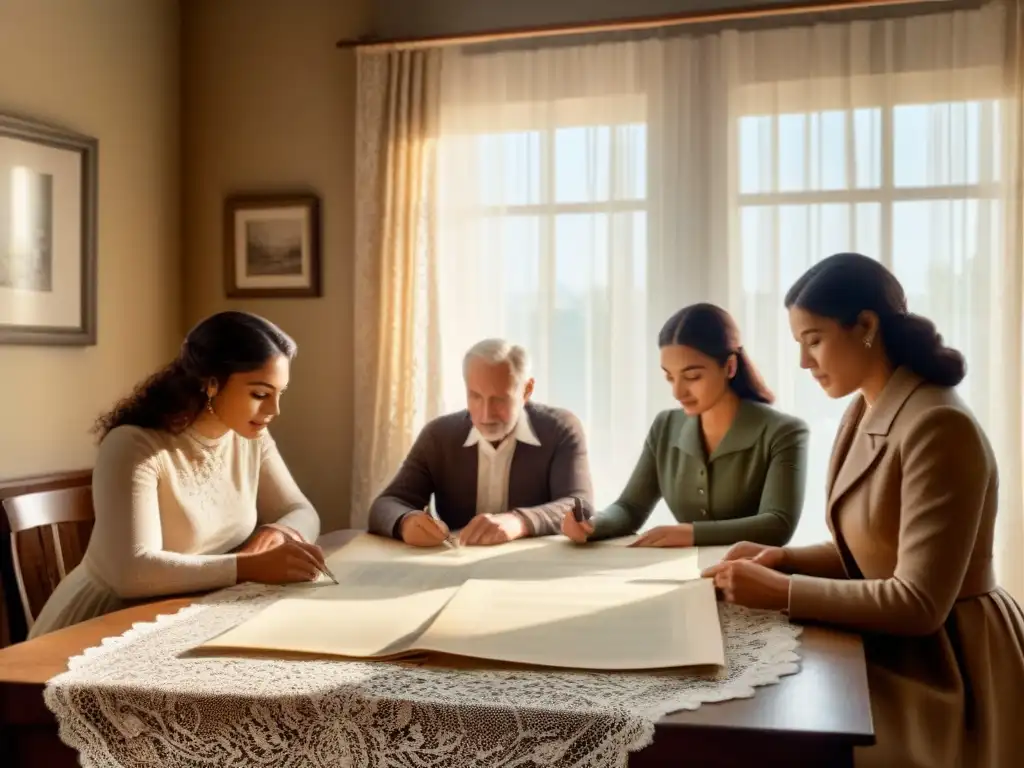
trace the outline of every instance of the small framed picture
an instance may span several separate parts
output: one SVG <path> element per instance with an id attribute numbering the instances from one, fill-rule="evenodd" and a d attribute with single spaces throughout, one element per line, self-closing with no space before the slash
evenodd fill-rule
<path id="1" fill-rule="evenodd" d="M 274 298 L 321 297 L 320 212 L 319 197 L 310 194 L 233 196 L 226 199 L 224 228 L 225 290 L 228 297 Z"/>
<path id="2" fill-rule="evenodd" d="M 92 346 L 97 340 L 97 167 L 98 143 L 96 139 L 22 117 L 0 114 L 0 344 L 75 346 Z"/>

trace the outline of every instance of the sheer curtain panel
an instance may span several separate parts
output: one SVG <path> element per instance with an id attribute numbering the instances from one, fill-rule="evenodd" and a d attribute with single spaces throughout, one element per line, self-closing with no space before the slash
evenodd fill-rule
<path id="1" fill-rule="evenodd" d="M 351 526 L 364 528 L 371 499 L 395 471 L 425 420 L 437 414 L 442 406 L 437 369 L 436 238 L 435 214 L 437 193 L 436 156 L 439 56 L 434 50 L 359 55 L 356 144 L 356 211 L 355 266 L 354 415 Z"/>

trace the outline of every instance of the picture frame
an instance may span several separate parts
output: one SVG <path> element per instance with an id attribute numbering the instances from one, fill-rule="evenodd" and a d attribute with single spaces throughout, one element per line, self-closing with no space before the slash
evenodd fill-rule
<path id="1" fill-rule="evenodd" d="M 91 346 L 97 343 L 97 291 L 98 139 L 23 116 L 0 113 L 0 345 Z"/>
<path id="2" fill-rule="evenodd" d="M 226 296 L 234 298 L 308 298 L 321 296 L 321 243 L 320 200 L 317 195 L 308 193 L 236 195 L 226 197 L 224 211 L 224 279 Z"/>

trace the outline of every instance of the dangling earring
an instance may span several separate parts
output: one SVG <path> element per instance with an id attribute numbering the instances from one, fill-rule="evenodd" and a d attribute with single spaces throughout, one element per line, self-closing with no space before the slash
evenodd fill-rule
<path id="1" fill-rule="evenodd" d="M 206 405 L 206 409 L 210 415 L 216 417 L 216 414 L 213 407 L 213 396 L 209 394 Z"/>
<path id="2" fill-rule="evenodd" d="M 864 344 L 865 348 L 870 349 L 872 346 L 872 340 L 869 336 L 864 339 Z"/>

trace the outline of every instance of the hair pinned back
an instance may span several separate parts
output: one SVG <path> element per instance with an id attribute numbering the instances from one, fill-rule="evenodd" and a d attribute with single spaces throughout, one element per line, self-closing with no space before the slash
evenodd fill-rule
<path id="1" fill-rule="evenodd" d="M 137 386 L 131 395 L 117 403 L 111 411 L 99 418 L 94 429 L 101 439 L 111 430 L 121 425 L 130 425 L 179 433 L 190 425 L 203 410 L 207 401 L 206 387 L 212 381 L 222 388 L 232 374 L 258 370 L 278 354 L 293 359 L 298 349 L 295 342 L 277 326 L 262 317 L 245 312 L 227 311 L 210 316 L 195 326 L 186 337 L 176 359 Z"/>
<path id="2" fill-rule="evenodd" d="M 730 386 L 740 398 L 770 404 L 775 398 L 741 345 L 738 327 L 729 313 L 714 304 L 698 303 L 681 309 L 664 324 L 658 336 L 659 348 L 674 345 L 680 345 L 693 348 L 724 365 L 730 356 L 735 356 L 737 362 L 735 375 L 730 381 Z"/>
<path id="3" fill-rule="evenodd" d="M 878 261 L 858 253 L 839 253 L 828 257 L 808 269 L 790 288 L 785 297 L 785 308 L 798 307 L 818 316 L 829 318 L 848 328 L 857 323 L 862 312 L 872 312 L 878 317 L 880 334 L 885 351 L 894 367 L 905 366 L 928 382 L 943 386 L 957 386 L 966 375 L 966 361 L 960 352 L 945 345 L 933 322 L 926 318 L 909 312 L 904 289 L 895 276 Z"/>

